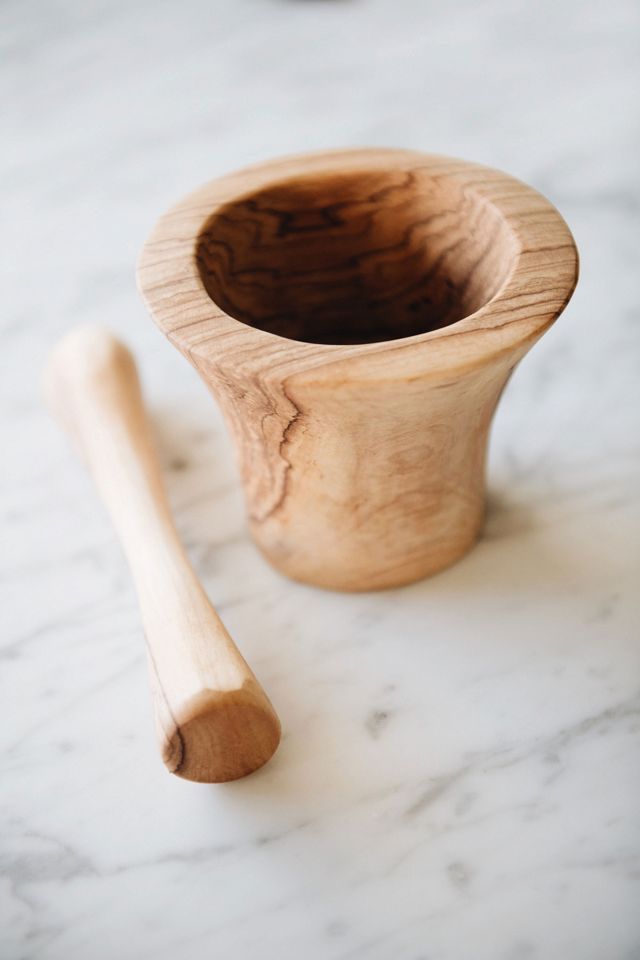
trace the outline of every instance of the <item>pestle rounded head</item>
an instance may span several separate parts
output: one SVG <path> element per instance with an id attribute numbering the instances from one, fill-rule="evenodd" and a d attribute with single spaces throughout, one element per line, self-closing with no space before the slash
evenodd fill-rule
<path id="1" fill-rule="evenodd" d="M 162 758 L 169 771 L 182 778 L 202 783 L 220 783 L 239 779 L 262 767 L 273 755 L 279 745 L 281 734 L 280 722 L 270 703 L 255 681 L 246 681 L 240 689 L 226 692 L 206 691 L 192 698 L 165 732 L 162 747 Z"/>

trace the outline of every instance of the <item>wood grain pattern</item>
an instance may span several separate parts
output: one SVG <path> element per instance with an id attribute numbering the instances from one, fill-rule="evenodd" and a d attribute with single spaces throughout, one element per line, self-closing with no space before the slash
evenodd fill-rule
<path id="1" fill-rule="evenodd" d="M 267 697 L 211 605 L 188 560 L 173 523 L 142 402 L 134 360 L 127 348 L 106 331 L 83 327 L 64 338 L 52 353 L 44 378 L 48 404 L 79 445 L 124 548 L 136 585 L 143 620 L 154 699 L 155 717 L 162 758 L 170 772 L 187 779 L 203 782 L 221 782 L 242 777 L 263 765 L 273 755 L 280 738 L 280 723 Z"/>
<path id="2" fill-rule="evenodd" d="M 139 265 L 139 286 L 157 324 L 198 370 L 220 403 L 235 441 L 252 534 L 271 563 L 291 577 L 330 588 L 354 591 L 394 586 L 432 574 L 460 557 L 473 544 L 483 521 L 486 441 L 496 403 L 513 368 L 565 307 L 577 281 L 577 253 L 571 233 L 555 208 L 537 192 L 501 172 L 457 160 L 407 151 L 374 149 L 328 152 L 274 161 L 210 182 L 165 214 L 145 245 Z"/>

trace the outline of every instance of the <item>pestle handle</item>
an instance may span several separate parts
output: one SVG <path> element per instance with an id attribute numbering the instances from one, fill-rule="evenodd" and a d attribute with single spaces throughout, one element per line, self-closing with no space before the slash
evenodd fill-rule
<path id="1" fill-rule="evenodd" d="M 211 605 L 189 562 L 172 519 L 143 404 L 135 362 L 129 350 L 110 333 L 98 328 L 81 328 L 68 334 L 54 349 L 45 372 L 45 394 L 49 406 L 79 446 L 123 546 L 135 582 L 146 639 L 156 723 L 162 758 L 168 769 L 179 776 L 201 782 L 223 782 L 247 775 L 270 759 L 280 740 L 280 724 L 274 709 Z"/>

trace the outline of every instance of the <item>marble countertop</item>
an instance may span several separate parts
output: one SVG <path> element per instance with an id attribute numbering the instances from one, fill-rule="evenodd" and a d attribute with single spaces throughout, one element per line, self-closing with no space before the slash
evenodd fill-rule
<path id="1" fill-rule="evenodd" d="M 5 137 L 0 162 L 4 213 L 2 429 L 2 725 L 0 955 L 8 960 L 166 960 L 233 956 L 246 960 L 631 960 L 640 956 L 640 677 L 638 581 L 639 507 L 638 245 L 637 4 L 588 0 L 513 4 L 505 0 L 406 0 L 188 0 L 5 2 L 1 10 Z M 484 537 L 467 559 L 440 576 L 400 590 L 357 596 L 334 595 L 286 582 L 266 565 L 249 541 L 229 443 L 217 410 L 194 373 L 153 327 L 134 289 L 134 261 L 149 227 L 168 204 L 209 177 L 270 156 L 322 147 L 363 144 L 414 147 L 485 162 L 523 178 L 555 201 L 574 231 L 582 256 L 582 280 L 569 309 L 524 362 L 509 386 L 496 419 L 490 458 L 490 509 Z M 48 349 L 63 331 L 79 322 L 101 322 L 124 336 L 138 356 L 180 529 L 208 592 L 278 707 L 285 740 L 275 760 L 251 779 L 224 786 L 198 786 L 168 776 L 156 755 L 139 617 L 124 559 L 86 475 L 41 404 L 39 378 Z"/>

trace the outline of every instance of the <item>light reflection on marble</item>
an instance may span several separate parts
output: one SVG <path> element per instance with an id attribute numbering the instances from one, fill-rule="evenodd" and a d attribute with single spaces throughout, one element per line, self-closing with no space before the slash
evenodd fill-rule
<path id="1" fill-rule="evenodd" d="M 7 136 L 1 159 L 6 249 L 3 255 L 2 508 L 4 517 L 2 671 L 3 819 L 0 954 L 12 960 L 189 960 L 212 956 L 322 960 L 628 960 L 640 956 L 640 656 L 638 652 L 638 265 L 637 4 L 570 0 L 514 6 L 505 0 L 389 3 L 384 0 L 208 0 L 36 4 L 6 0 L 1 10 Z M 484 161 L 522 177 L 555 201 L 575 231 L 582 257 L 583 280 L 565 316 L 526 359 L 507 391 L 494 428 L 490 467 L 491 502 L 485 536 L 468 558 L 438 578 L 379 595 L 339 596 L 286 582 L 265 564 L 247 538 L 229 444 L 217 411 L 190 368 L 153 328 L 134 290 L 133 261 L 155 216 L 195 184 L 245 163 L 296 150 L 347 144 L 400 144 Z M 139 356 L 179 525 L 205 585 L 280 711 L 286 735 L 276 760 L 253 778 L 220 788 L 188 784 L 166 775 L 155 753 L 139 619 L 124 562 L 86 476 L 41 407 L 38 377 L 49 346 L 70 324 L 102 322 L 125 336 Z"/>

